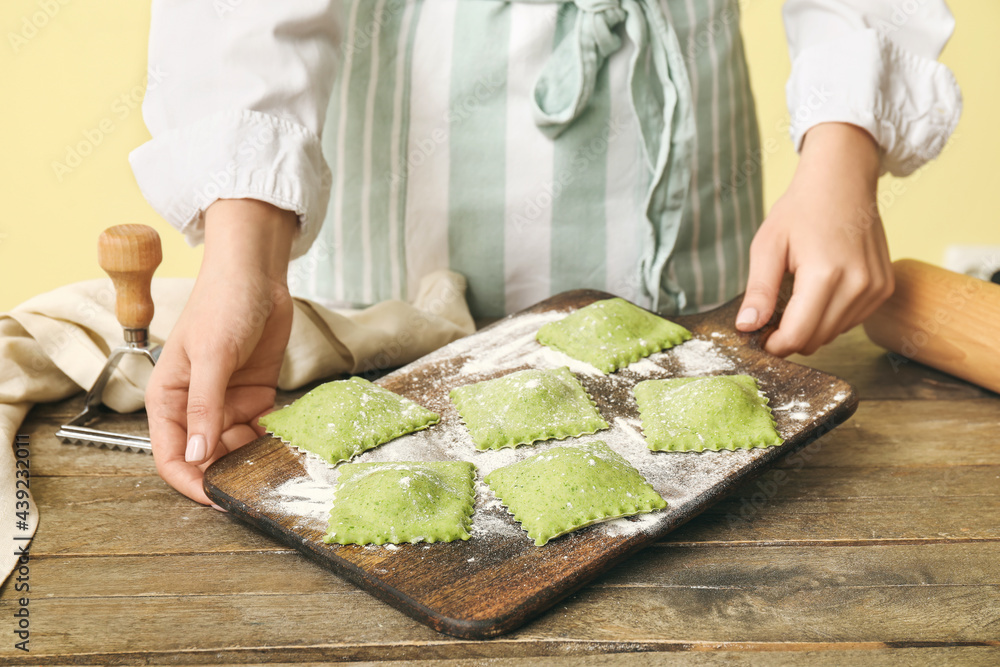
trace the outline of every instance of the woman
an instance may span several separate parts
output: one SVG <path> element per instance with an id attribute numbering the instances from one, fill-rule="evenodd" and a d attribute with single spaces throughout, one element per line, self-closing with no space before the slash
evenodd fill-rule
<path id="1" fill-rule="evenodd" d="M 893 290 L 889 254 L 876 209 L 876 181 L 883 170 L 905 175 L 938 153 L 956 124 L 961 104 L 954 78 L 935 59 L 952 32 L 953 20 L 942 0 L 896 4 L 858 0 L 788 0 L 783 12 L 794 66 L 787 89 L 793 139 L 801 155 L 794 180 L 763 222 L 759 140 L 739 33 L 737 0 L 521 0 L 349 0 L 343 8 L 328 0 L 277 4 L 256 0 L 154 2 L 149 62 L 167 75 L 147 96 L 143 114 L 154 138 L 130 156 L 137 179 L 150 203 L 193 242 L 206 242 L 203 264 L 192 295 L 160 358 L 146 396 L 159 474 L 181 492 L 205 504 L 201 472 L 211 461 L 257 436 L 256 417 L 270 408 L 291 322 L 289 284 L 296 294 L 338 305 L 359 305 L 408 296 L 425 273 L 447 267 L 467 276 L 469 306 L 481 318 L 515 311 L 553 293 L 582 286 L 604 289 L 666 314 L 704 310 L 747 290 L 736 327 L 751 332 L 771 318 L 784 272 L 795 274 L 793 294 L 767 347 L 772 354 L 810 353 L 869 315 Z"/>

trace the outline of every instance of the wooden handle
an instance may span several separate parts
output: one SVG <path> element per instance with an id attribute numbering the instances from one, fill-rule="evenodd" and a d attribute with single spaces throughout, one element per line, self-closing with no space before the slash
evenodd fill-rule
<path id="1" fill-rule="evenodd" d="M 150 290 L 151 279 L 162 258 L 160 237 L 154 229 L 145 225 L 126 224 L 108 228 L 100 235 L 98 243 L 98 258 L 100 266 L 112 279 L 117 294 L 116 317 L 124 328 L 147 329 L 155 312 Z"/>
<path id="2" fill-rule="evenodd" d="M 896 285 L 894 295 L 863 323 L 865 330 L 872 341 L 905 357 L 933 367 L 1000 393 L 1000 286 L 912 259 L 903 259 L 893 263 Z"/>

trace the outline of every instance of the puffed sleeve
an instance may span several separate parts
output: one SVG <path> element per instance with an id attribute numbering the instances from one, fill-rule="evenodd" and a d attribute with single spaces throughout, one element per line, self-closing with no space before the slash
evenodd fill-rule
<path id="1" fill-rule="evenodd" d="M 782 10 L 793 68 L 785 90 L 791 118 L 790 133 L 798 151 L 808 128 L 823 122 L 848 122 L 866 129 L 883 149 L 882 169 L 898 175 L 907 175 L 940 153 L 958 122 L 962 107 L 961 92 L 951 71 L 936 60 L 953 31 L 955 22 L 944 0 L 787 0 Z"/>
<path id="2" fill-rule="evenodd" d="M 339 6 L 335 0 L 153 0 L 149 44 L 149 80 L 142 112 L 152 139 L 131 152 L 129 159 L 140 189 L 151 206 L 194 245 L 204 239 L 204 210 L 219 198 L 254 198 L 298 213 L 301 228 L 293 247 L 293 258 L 304 253 L 315 238 L 324 217 L 330 193 L 330 172 L 322 154 L 320 136 L 334 77 L 340 47 Z"/>

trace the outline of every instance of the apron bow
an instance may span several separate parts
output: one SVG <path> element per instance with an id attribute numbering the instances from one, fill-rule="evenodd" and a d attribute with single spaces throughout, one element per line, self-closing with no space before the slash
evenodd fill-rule
<path id="1" fill-rule="evenodd" d="M 674 250 L 691 178 L 691 157 L 695 132 L 694 112 L 688 75 L 676 34 L 664 15 L 658 0 L 572 0 L 578 11 L 573 32 L 560 41 L 540 73 L 533 90 L 533 118 L 542 132 L 554 139 L 584 112 L 595 89 L 598 72 L 608 57 L 622 47 L 622 38 L 616 31 L 621 25 L 635 47 L 631 55 L 628 77 L 631 109 L 640 127 L 645 158 L 652 177 L 646 196 L 645 207 L 649 237 L 640 265 L 639 278 L 655 310 L 678 312 L 686 307 L 687 300 L 682 288 L 664 276 L 664 269 Z M 566 3 L 571 0 L 511 0 L 536 4 Z"/>
<path id="2" fill-rule="evenodd" d="M 580 10 L 574 30 L 575 34 L 564 39 L 555 50 L 540 74 L 533 91 L 533 112 L 536 125 L 551 138 L 555 138 L 579 116 L 586 107 L 594 91 L 598 72 L 608 57 L 622 47 L 622 38 L 613 30 L 628 17 L 620 0 L 576 0 L 575 4 Z"/>

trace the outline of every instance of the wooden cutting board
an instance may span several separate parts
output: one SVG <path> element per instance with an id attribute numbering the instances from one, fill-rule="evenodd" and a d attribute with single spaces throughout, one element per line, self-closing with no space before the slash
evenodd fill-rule
<path id="1" fill-rule="evenodd" d="M 466 638 L 488 638 L 513 630 L 631 554 L 683 524 L 788 453 L 798 449 L 849 418 L 859 402 L 853 388 L 841 379 L 773 357 L 759 349 L 760 334 L 737 333 L 733 326 L 738 300 L 706 314 L 671 318 L 691 330 L 695 338 L 671 350 L 658 353 L 608 377 L 533 340 L 538 327 L 610 294 L 582 289 L 558 295 L 432 353 L 378 380 L 379 384 L 439 413 L 443 419 L 436 426 L 391 442 L 358 456 L 354 461 L 463 459 L 475 462 L 479 470 L 472 539 L 464 542 L 375 546 L 329 545 L 322 542 L 335 472 L 318 459 L 267 435 L 221 458 L 205 472 L 205 489 L 210 498 L 237 518 L 295 548 L 403 612 L 443 633 Z M 574 439 L 490 452 L 477 452 L 447 395 L 451 388 L 529 368 L 559 367 L 568 364 L 592 396 L 611 428 L 577 440 L 602 440 L 631 461 L 669 503 L 666 510 L 591 526 L 537 548 L 480 481 L 488 471 Z M 642 438 L 632 387 L 647 378 L 744 373 L 754 376 L 773 407 L 777 428 L 786 442 L 780 447 L 729 452 L 676 453 L 648 451 Z"/>

